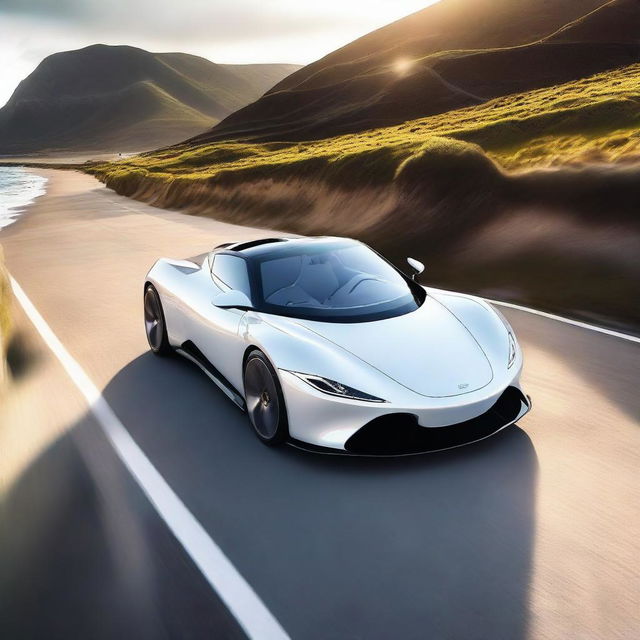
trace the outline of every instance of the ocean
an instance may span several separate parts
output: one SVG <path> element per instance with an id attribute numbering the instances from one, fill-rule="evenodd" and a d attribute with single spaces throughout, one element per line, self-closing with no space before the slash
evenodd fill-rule
<path id="1" fill-rule="evenodd" d="M 21 167 L 0 167 L 0 229 L 9 225 L 17 219 L 23 211 L 25 206 L 33 202 L 36 197 L 44 194 L 47 179 L 43 177 L 30 172 Z"/>

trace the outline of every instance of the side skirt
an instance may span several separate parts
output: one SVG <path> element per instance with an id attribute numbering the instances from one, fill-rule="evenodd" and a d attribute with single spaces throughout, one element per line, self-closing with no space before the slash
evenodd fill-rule
<path id="1" fill-rule="evenodd" d="M 211 379 L 234 404 L 243 411 L 247 411 L 244 399 L 228 380 L 215 368 L 195 345 L 191 341 L 187 341 L 176 349 L 176 353 L 195 364 Z"/>

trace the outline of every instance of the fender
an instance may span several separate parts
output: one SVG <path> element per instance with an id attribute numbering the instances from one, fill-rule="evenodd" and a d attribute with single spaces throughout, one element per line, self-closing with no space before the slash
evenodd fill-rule
<path id="1" fill-rule="evenodd" d="M 402 388 L 395 381 L 331 342 L 293 322 L 288 322 L 287 331 L 278 326 L 277 318 L 272 319 L 250 311 L 245 316 L 241 325 L 247 344 L 253 344 L 268 354 L 275 368 L 302 373 L 310 373 L 331 379 L 383 398 L 389 395 L 390 388 L 397 387 L 399 393 Z"/>

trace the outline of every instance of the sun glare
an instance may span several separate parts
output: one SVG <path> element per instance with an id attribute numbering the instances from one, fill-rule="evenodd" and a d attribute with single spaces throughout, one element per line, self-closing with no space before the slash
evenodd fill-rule
<path id="1" fill-rule="evenodd" d="M 403 76 L 407 74 L 411 69 L 414 63 L 414 61 L 410 59 L 406 58 L 399 58 L 394 62 L 393 67 L 394 70 L 398 75 Z"/>

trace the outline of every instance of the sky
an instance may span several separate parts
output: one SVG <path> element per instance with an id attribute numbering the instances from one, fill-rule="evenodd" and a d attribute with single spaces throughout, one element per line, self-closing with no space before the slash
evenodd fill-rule
<path id="1" fill-rule="evenodd" d="M 421 9 L 438 0 L 263 0 L 0 0 L 0 105 L 4 105 L 19 82 L 31 72 L 43 58 L 55 52 L 74 49 L 96 43 L 133 45 L 153 51 L 179 51 L 200 55 L 218 63 L 281 62 L 307 64 L 373 30 Z"/>

